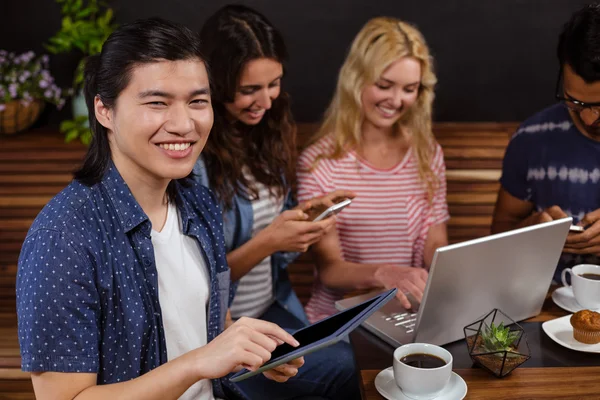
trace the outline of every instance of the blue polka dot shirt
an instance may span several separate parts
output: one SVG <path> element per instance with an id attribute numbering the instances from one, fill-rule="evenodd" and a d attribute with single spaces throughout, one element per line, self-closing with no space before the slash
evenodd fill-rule
<path id="1" fill-rule="evenodd" d="M 112 163 L 102 181 L 90 187 L 74 181 L 48 203 L 36 218 L 27 235 L 20 254 L 17 278 L 17 300 L 18 328 L 23 371 L 96 372 L 98 385 L 133 379 L 167 362 L 167 352 L 158 294 L 157 272 L 151 240 L 151 223 Z M 221 213 L 210 191 L 190 180 L 186 186 L 176 181 L 177 192 L 176 203 L 181 217 L 184 234 L 196 239 L 204 257 L 211 276 L 207 329 L 209 343 L 223 330 L 226 311 L 230 301 L 230 273 L 226 260 Z M 214 396 L 222 396 L 222 381 L 213 380 Z"/>

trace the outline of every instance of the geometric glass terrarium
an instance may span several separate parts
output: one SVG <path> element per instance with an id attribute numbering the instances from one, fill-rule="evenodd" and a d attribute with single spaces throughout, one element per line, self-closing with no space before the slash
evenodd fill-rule
<path id="1" fill-rule="evenodd" d="M 507 375 L 530 358 L 530 351 L 523 328 L 504 313 L 498 309 L 494 309 L 483 317 L 464 328 L 465 337 L 471 359 L 476 363 L 500 379 Z"/>

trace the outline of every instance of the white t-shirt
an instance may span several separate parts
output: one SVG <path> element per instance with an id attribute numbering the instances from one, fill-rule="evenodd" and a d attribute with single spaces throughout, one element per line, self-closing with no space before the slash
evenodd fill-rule
<path id="1" fill-rule="evenodd" d="M 210 279 L 206 264 L 197 243 L 194 239 L 183 234 L 180 220 L 176 206 L 170 203 L 166 222 L 160 233 L 152 229 L 151 238 L 153 244 L 158 275 L 159 301 L 162 311 L 162 318 L 166 340 L 168 360 L 172 360 L 190 351 L 207 344 L 207 310 L 210 293 Z M 180 398 L 184 400 L 214 400 L 210 379 L 204 379 L 191 386 Z"/>

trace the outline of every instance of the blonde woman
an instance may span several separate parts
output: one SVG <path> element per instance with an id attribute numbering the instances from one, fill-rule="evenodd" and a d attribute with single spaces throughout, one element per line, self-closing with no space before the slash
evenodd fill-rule
<path id="1" fill-rule="evenodd" d="M 322 126 L 309 147 L 302 154 L 298 161 L 299 201 L 340 189 L 350 190 L 356 194 L 351 206 L 337 216 L 337 230 L 333 230 L 312 247 L 318 274 L 306 312 L 311 323 L 335 312 L 334 303 L 348 290 L 398 287 L 399 299 L 406 308 L 411 307 L 408 294 L 420 303 L 435 248 L 448 244 L 446 223 L 449 218 L 446 200 L 445 166 L 441 146 L 435 141 L 431 128 L 431 112 L 436 80 L 429 50 L 420 32 L 414 27 L 397 19 L 381 17 L 370 20 L 358 34 L 340 71 L 336 90 Z"/>

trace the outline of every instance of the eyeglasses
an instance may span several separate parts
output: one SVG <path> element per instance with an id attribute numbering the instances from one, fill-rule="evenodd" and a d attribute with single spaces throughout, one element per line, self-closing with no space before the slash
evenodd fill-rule
<path id="1" fill-rule="evenodd" d="M 555 97 L 570 110 L 576 113 L 581 119 L 582 111 L 589 110 L 597 117 L 593 124 L 599 123 L 600 119 L 600 102 L 590 103 L 586 103 L 573 98 L 568 98 L 563 96 L 563 91 L 561 87 L 563 73 L 563 69 L 561 66 L 558 76 L 556 84 L 555 93 Z"/>

